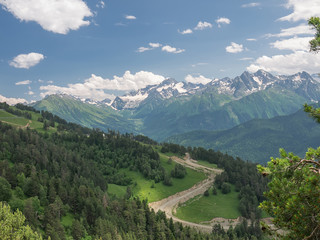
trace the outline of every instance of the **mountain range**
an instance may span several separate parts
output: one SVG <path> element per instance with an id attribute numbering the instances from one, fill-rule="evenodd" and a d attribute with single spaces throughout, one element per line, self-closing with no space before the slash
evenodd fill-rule
<path id="1" fill-rule="evenodd" d="M 320 83 L 307 73 L 303 72 L 288 76 L 276 76 L 260 69 L 255 73 L 244 72 L 243 74 L 232 79 L 230 78 L 215 79 L 206 84 L 197 84 L 186 82 L 179 82 L 173 79 L 167 79 L 157 85 L 151 85 L 118 97 L 111 101 L 107 99 L 101 103 L 90 99 L 83 100 L 67 95 L 51 95 L 31 105 L 37 109 L 49 111 L 69 121 L 77 123 L 87 127 L 96 128 L 106 131 L 110 129 L 137 134 L 142 134 L 158 141 L 162 141 L 172 136 L 197 131 L 197 136 L 204 131 L 219 131 L 231 129 L 243 123 L 256 119 L 267 119 L 292 114 L 301 109 L 303 104 L 317 102 L 320 98 Z M 224 150 L 221 146 L 217 150 Z M 259 123 L 263 126 L 263 120 Z"/>

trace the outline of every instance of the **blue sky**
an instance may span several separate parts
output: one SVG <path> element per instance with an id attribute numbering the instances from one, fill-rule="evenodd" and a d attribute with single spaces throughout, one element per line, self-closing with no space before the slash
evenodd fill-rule
<path id="1" fill-rule="evenodd" d="M 47 94 L 66 93 L 82 98 L 91 98 L 98 100 L 114 97 L 116 92 L 129 91 L 160 82 L 166 78 L 171 77 L 179 81 L 201 82 L 205 83 L 215 78 L 232 77 L 239 75 L 246 70 L 254 72 L 261 68 L 276 74 L 293 74 L 300 71 L 315 73 L 319 72 L 320 56 L 308 52 L 308 41 L 314 36 L 314 31 L 307 26 L 307 19 L 313 16 L 320 16 L 320 0 L 267 0 L 261 1 L 233 0 L 105 0 L 56 0 L 0 0 L 0 78 L 1 82 L 0 99 L 15 102 L 15 98 L 28 102 L 41 99 Z"/>

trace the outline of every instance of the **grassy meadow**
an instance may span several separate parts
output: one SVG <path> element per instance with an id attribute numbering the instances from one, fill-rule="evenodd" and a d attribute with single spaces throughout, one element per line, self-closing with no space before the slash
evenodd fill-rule
<path id="1" fill-rule="evenodd" d="M 183 191 L 191 187 L 197 183 L 205 179 L 206 177 L 204 173 L 200 172 L 187 168 L 187 175 L 182 179 L 172 178 L 173 186 L 165 186 L 162 182 L 156 183 L 153 181 L 145 179 L 141 173 L 137 172 L 131 171 L 127 169 L 120 170 L 120 172 L 125 172 L 127 176 L 132 177 L 130 178 L 134 179 L 134 184 L 131 186 L 133 194 L 141 199 L 148 199 L 149 202 L 154 202 L 170 196 L 178 192 Z M 109 193 L 114 194 L 118 196 L 124 196 L 127 187 L 109 184 L 108 191 Z M 175 166 L 175 162 L 168 163 L 168 159 L 169 157 L 163 154 L 160 154 L 160 160 L 162 165 L 167 172 L 171 172 Z"/>
<path id="2" fill-rule="evenodd" d="M 213 195 L 211 189 L 208 197 L 201 195 L 194 198 L 181 205 L 177 210 L 175 215 L 179 218 L 188 221 L 198 223 L 206 221 L 209 221 L 214 218 L 219 217 L 230 219 L 234 219 L 240 216 L 240 213 L 238 209 L 239 201 L 238 197 L 238 193 L 234 190 L 234 186 L 232 186 L 232 190 L 229 194 L 224 194 L 219 190 L 217 190 L 218 195 Z"/>

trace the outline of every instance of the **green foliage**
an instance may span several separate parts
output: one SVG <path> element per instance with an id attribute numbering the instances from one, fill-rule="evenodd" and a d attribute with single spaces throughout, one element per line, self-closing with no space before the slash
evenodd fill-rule
<path id="1" fill-rule="evenodd" d="M 187 172 L 185 167 L 180 164 L 175 164 L 175 166 L 173 170 L 171 172 L 171 176 L 175 178 L 184 178 L 186 176 Z"/>
<path id="2" fill-rule="evenodd" d="M 206 197 L 209 197 L 210 193 L 209 195 L 209 190 L 206 190 L 203 195 Z"/>
<path id="3" fill-rule="evenodd" d="M 319 160 L 320 154 L 320 148 L 316 149 L 310 148 L 303 159 L 291 153 L 287 153 L 282 148 L 280 151 L 280 158 L 272 158 L 266 167 L 258 166 L 258 170 L 264 175 L 269 177 L 271 181 L 269 184 L 269 190 L 265 195 L 267 199 L 261 204 L 261 208 L 274 217 L 274 224 L 282 229 L 288 230 L 285 239 L 303 239 L 307 237 L 311 239 L 316 239 L 320 234 L 320 176 L 319 172 L 320 166 Z"/>
<path id="4" fill-rule="evenodd" d="M 30 227 L 30 226 L 24 224 L 25 220 L 25 218 L 22 213 L 18 210 L 14 213 L 12 213 L 10 207 L 1 202 L 0 203 L 0 239 L 5 240 L 18 240 L 22 239 L 31 240 L 41 240 L 42 238 L 39 234 L 33 231 Z"/>
<path id="5" fill-rule="evenodd" d="M 258 169 L 262 175 L 267 176 L 271 179 L 269 186 L 269 191 L 264 194 L 268 198 L 259 206 L 274 217 L 274 224 L 278 227 L 284 230 L 283 236 L 278 233 L 274 233 L 284 239 L 318 239 L 320 235 L 320 157 L 320 146 L 317 149 L 309 148 L 303 159 L 292 153 L 287 153 L 284 149 L 280 149 L 280 158 L 272 158 L 266 167 L 259 165 Z M 314 39 L 310 41 L 310 51 L 318 52 L 320 48 L 320 17 L 311 17 L 308 23 L 317 31 Z M 305 103 L 304 110 L 320 124 L 320 108 L 315 108 Z M 265 226 L 268 231 L 272 233 L 272 229 Z"/>
<path id="6" fill-rule="evenodd" d="M 231 189 L 231 188 L 230 184 L 229 184 L 225 182 L 224 182 L 221 187 L 221 191 L 223 194 L 227 194 L 230 193 Z"/>
<path id="7" fill-rule="evenodd" d="M 1 177 L 0 178 L 0 201 L 3 201 L 8 202 L 10 199 L 12 195 L 11 189 L 11 185 L 10 184 L 5 178 Z"/>
<path id="8" fill-rule="evenodd" d="M 310 105 L 306 104 L 304 106 L 304 111 L 308 113 L 309 113 L 310 116 L 315 120 L 316 120 L 317 123 L 320 123 L 320 108 L 316 108 Z"/>
<path id="9" fill-rule="evenodd" d="M 172 180 L 169 174 L 165 174 L 163 184 L 167 186 L 172 186 L 173 182 L 172 184 Z"/>
<path id="10" fill-rule="evenodd" d="M 260 226 L 259 221 L 255 221 L 248 225 L 248 223 L 245 218 L 241 223 L 236 225 L 235 228 L 231 227 L 226 231 L 223 228 L 220 224 L 216 224 L 213 226 L 212 233 L 216 239 L 253 239 L 251 240 L 260 239 L 268 239 L 264 237 L 260 228 Z"/>
<path id="11" fill-rule="evenodd" d="M 308 22 L 309 25 L 313 27 L 316 31 L 315 38 L 310 41 L 310 51 L 314 52 L 318 52 L 320 49 L 320 18 L 318 17 L 311 17 Z"/>

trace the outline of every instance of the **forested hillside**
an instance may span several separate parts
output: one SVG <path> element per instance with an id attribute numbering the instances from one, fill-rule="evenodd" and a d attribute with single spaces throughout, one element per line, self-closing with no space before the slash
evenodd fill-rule
<path id="1" fill-rule="evenodd" d="M 304 156 L 305 150 L 309 147 L 317 147 L 320 140 L 320 126 L 316 123 L 301 109 L 295 113 L 285 116 L 280 116 L 270 119 L 255 119 L 239 125 L 231 129 L 220 131 L 194 131 L 187 133 L 170 137 L 166 141 L 187 146 L 200 146 L 209 149 L 215 149 L 233 156 L 237 156 L 245 160 L 260 163 L 265 163 L 269 160 L 271 156 L 275 157 L 279 155 L 279 148 L 283 148 L 290 152 L 293 151 L 300 156 Z"/>
<path id="2" fill-rule="evenodd" d="M 129 188 L 123 199 L 107 195 L 108 184 L 113 183 L 119 185 L 130 186 L 134 180 L 119 170 L 124 169 L 139 172 L 147 179 L 154 182 L 165 182 L 168 176 L 160 163 L 159 154 L 154 149 L 155 142 L 145 137 L 128 134 L 122 135 L 113 131 L 105 133 L 96 129 L 92 130 L 70 123 L 48 112 L 38 112 L 22 105 L 13 108 L 1 103 L 1 108 L 15 114 L 23 116 L 29 113 L 33 122 L 36 115 L 43 126 L 41 131 L 32 129 L 28 126 L 21 127 L 0 122 L 0 200 L 8 203 L 13 210 L 21 210 L 26 218 L 26 222 L 36 231 L 46 238 L 57 239 L 100 239 L 174 239 L 216 239 L 216 235 L 223 235 L 227 234 L 221 229 L 213 234 L 198 233 L 166 218 L 164 212 L 155 213 L 148 208 L 147 200 L 135 198 Z M 199 149 L 190 150 L 194 156 L 208 161 L 212 158 L 222 162 L 229 157 L 225 155 L 207 156 L 199 154 Z M 240 237 L 256 233 L 253 231 L 239 231 L 234 233 L 232 229 L 229 234 Z M 168 145 L 162 150 L 173 152 L 172 146 Z M 221 181 L 236 181 L 221 175 Z M 173 172 L 172 177 L 184 177 Z M 179 146 L 180 152 L 185 152 L 185 148 Z M 236 176 L 246 178 L 247 174 Z M 250 211 L 255 212 L 250 205 Z M 222 163 L 221 167 L 228 168 Z M 262 182 L 256 181 L 257 186 Z M 252 205 L 256 210 L 256 204 Z"/>

